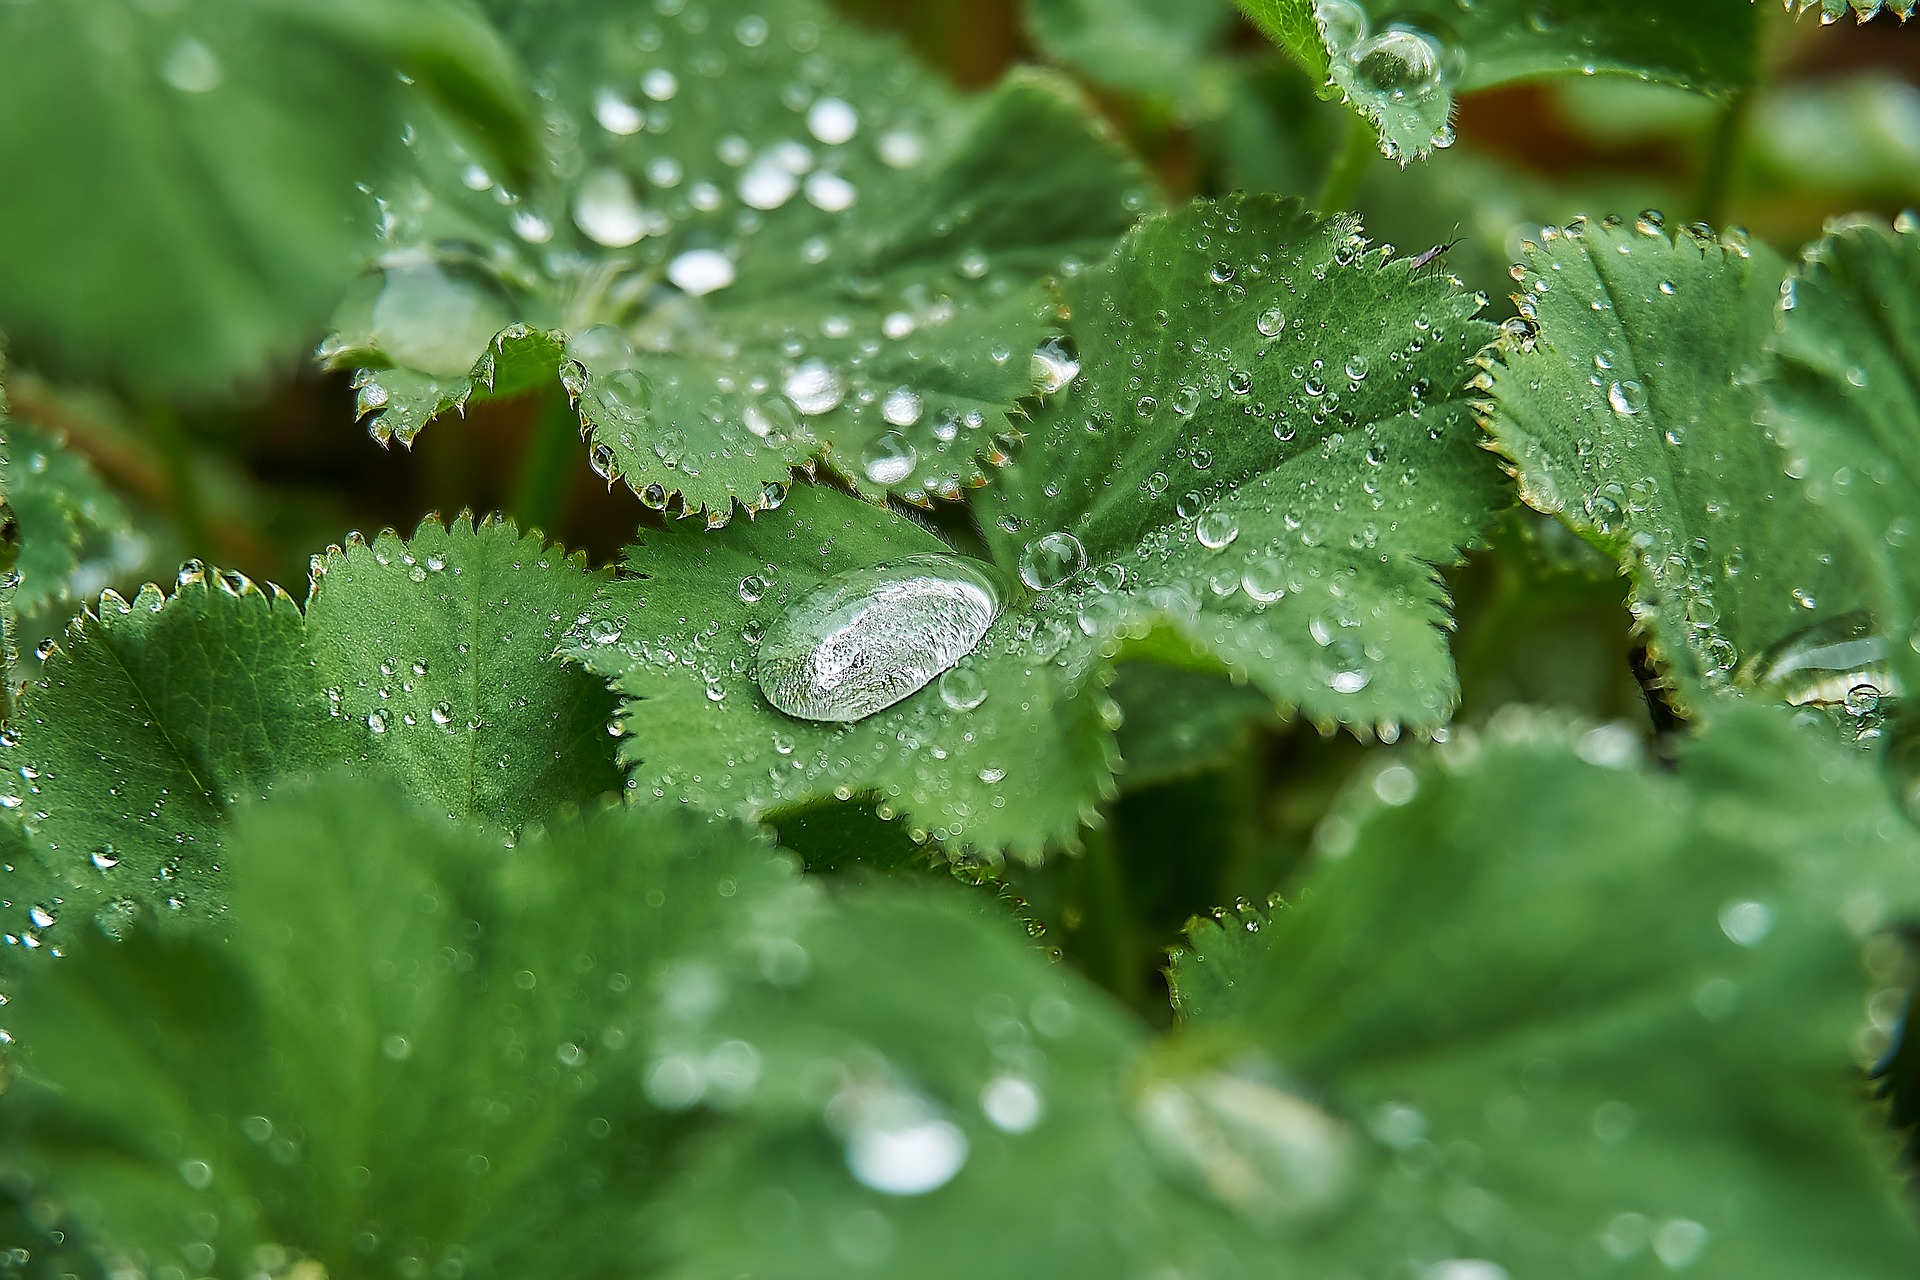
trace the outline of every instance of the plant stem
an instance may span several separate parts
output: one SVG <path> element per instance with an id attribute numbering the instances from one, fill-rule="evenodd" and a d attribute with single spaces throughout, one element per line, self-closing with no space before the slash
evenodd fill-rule
<path id="1" fill-rule="evenodd" d="M 1315 208 L 1322 213 L 1340 212 L 1351 206 L 1355 194 L 1368 166 L 1378 153 L 1373 126 L 1358 113 L 1349 113 L 1350 117 L 1346 135 L 1339 152 L 1333 157 L 1315 200 Z"/>
<path id="2" fill-rule="evenodd" d="M 1084 851 L 1073 863 L 1073 877 L 1081 918 L 1076 947 L 1086 972 L 1131 1007 L 1140 1007 L 1143 995 L 1141 976 L 1136 970 L 1131 910 L 1112 834 L 1104 829 L 1083 832 Z"/>
<path id="3" fill-rule="evenodd" d="M 1701 220 L 1718 229 L 1725 218 L 1754 95 L 1747 89 L 1739 89 L 1729 98 L 1716 120 L 1705 157 L 1697 203 Z"/>
<path id="4" fill-rule="evenodd" d="M 561 513 L 561 507 L 581 445 L 578 417 L 563 394 L 550 394 L 541 399 L 522 460 L 521 479 L 512 503 L 513 513 L 525 529 L 552 530 Z"/>
<path id="5" fill-rule="evenodd" d="M 146 405 L 143 417 L 161 460 L 167 481 L 168 497 L 174 518 L 190 553 L 198 556 L 213 552 L 191 446 L 177 411 L 165 401 L 153 400 Z"/>

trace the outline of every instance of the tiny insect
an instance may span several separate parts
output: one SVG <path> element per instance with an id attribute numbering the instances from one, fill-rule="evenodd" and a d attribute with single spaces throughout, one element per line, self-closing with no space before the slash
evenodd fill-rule
<path id="1" fill-rule="evenodd" d="M 1457 237 L 1443 244 L 1437 245 L 1415 256 L 1410 263 L 1410 269 L 1417 271 L 1432 264 L 1463 241 L 1464 237 Z"/>

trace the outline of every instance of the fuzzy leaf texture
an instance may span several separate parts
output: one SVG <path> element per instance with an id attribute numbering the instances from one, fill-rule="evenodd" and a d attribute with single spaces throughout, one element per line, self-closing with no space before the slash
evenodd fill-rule
<path id="1" fill-rule="evenodd" d="M 1902 944 L 1877 930 L 1910 919 L 1920 901 L 1920 846 L 1868 764 L 1802 734 L 1778 713 L 1743 707 L 1685 749 L 1677 779 L 1639 765 L 1635 738 L 1620 725 L 1587 729 L 1511 711 L 1486 734 L 1377 770 L 1323 829 L 1317 865 L 1257 933 L 1203 929 L 1172 971 L 1175 990 L 1197 1033 L 1262 1051 L 1273 1068 L 1369 1138 L 1373 1156 L 1350 1213 L 1309 1246 L 1326 1274 L 1559 1275 L 1609 1268 L 1644 1276 L 1684 1267 L 1701 1277 L 1888 1276 L 1902 1273 L 1916 1245 L 1915 1224 L 1862 1073 L 1888 1046 Z"/>
<path id="2" fill-rule="evenodd" d="M 320 325 L 374 241 L 374 209 L 357 188 L 396 152 L 404 102 L 429 95 L 494 142 L 509 163 L 525 166 L 530 128 L 518 70 L 487 22 L 454 0 L 361 0 L 327 6 L 302 0 L 216 0 L 191 6 L 129 6 L 104 0 L 11 5 L 0 15 L 0 115 L 14 123 L 0 137 L 0 167 L 13 176 L 0 191 L 0 325 L 39 363 L 84 376 L 110 376 L 144 393 L 215 393 L 294 357 Z M 395 71 L 411 72 L 418 89 L 402 86 Z"/>
<path id="3" fill-rule="evenodd" d="M 644 1265 L 649 1274 L 835 1276 L 852 1267 L 939 1278 L 1029 1272 L 1093 1280 L 1144 1261 L 1199 1276 L 1243 1275 L 1232 1260 L 1260 1258 L 1260 1241 L 1226 1210 L 1167 1181 L 1132 1118 L 1126 1069 L 1144 1034 L 1126 1013 L 1044 957 L 984 898 L 882 886 L 824 901 L 769 846 L 739 826 L 653 806 L 558 821 L 509 850 L 365 780 L 331 780 L 248 807 L 232 833 L 230 937 L 138 925 L 80 941 L 66 962 L 35 968 L 6 1010 L 23 1070 L 0 1117 L 0 1159 L 8 1178 L 102 1257 L 226 1278 L 309 1264 L 335 1275 L 460 1263 L 471 1276 L 579 1275 Z"/>
<path id="4" fill-rule="evenodd" d="M 72 625 L 26 693 L 4 754 L 10 781 L 0 800 L 32 833 L 32 853 L 10 876 L 7 937 L 31 947 L 53 942 L 63 918 L 144 902 L 201 914 L 223 910 L 219 853 L 228 814 L 238 801 L 267 793 L 286 778 L 351 761 L 392 767 L 413 794 L 448 813 L 513 828 L 618 787 L 606 725 L 613 704 L 588 678 L 551 658 L 560 631 L 584 611 L 601 579 L 578 561 L 506 526 L 461 519 L 448 528 L 429 520 L 409 542 L 385 533 L 371 545 L 356 540 L 319 558 L 306 612 L 276 586 L 263 591 L 239 575 L 188 565 L 170 597 L 150 585 L 131 603 L 110 592 Z"/>
<path id="5" fill-rule="evenodd" d="M 1764 416 L 1790 447 L 1812 493 L 1853 533 L 1874 567 L 1878 621 L 1845 677 L 1861 677 L 1848 688 L 1890 688 L 1882 663 L 1899 666 L 1908 690 L 1919 676 L 1920 572 L 1911 544 L 1920 512 L 1920 222 L 1909 212 L 1895 228 L 1868 222 L 1836 230 L 1809 248 L 1791 283 L 1776 345 L 1779 356 L 1765 389 Z"/>
<path id="6" fill-rule="evenodd" d="M 505 23 L 551 103 L 547 165 L 531 189 L 509 188 L 432 120 L 420 120 L 409 169 L 385 184 L 390 219 L 381 269 L 357 285 L 324 352 L 331 365 L 359 368 L 360 403 L 377 438 L 410 441 L 429 420 L 472 401 L 564 381 L 601 474 L 626 481 L 650 506 L 674 505 L 715 525 L 774 501 L 797 467 L 823 462 L 862 491 L 928 502 L 978 483 L 1015 406 L 1033 391 L 1032 353 L 1048 333 L 1045 277 L 1105 252 L 1148 199 L 1146 181 L 1060 81 L 1018 73 L 983 98 L 961 99 L 915 68 L 896 44 L 837 23 L 812 1 L 728 2 L 635 19 L 622 8 L 524 5 Z"/>
<path id="7" fill-rule="evenodd" d="M 1142 224 L 1108 263 L 1065 286 L 1083 371 L 1038 414 L 1019 462 L 976 503 L 991 560 L 960 565 L 997 583 L 998 613 L 977 646 L 923 671 L 918 693 L 847 724 L 798 719 L 770 705 L 755 677 L 759 643 L 787 610 L 831 577 L 952 550 L 914 522 L 817 487 L 797 487 L 783 510 L 715 536 L 672 529 L 646 535 L 569 650 L 625 695 L 623 754 L 643 795 L 761 815 L 834 794 L 869 793 L 943 845 L 1031 858 L 1090 818 L 1111 785 L 1114 710 L 1102 689 L 1123 649 L 1232 673 L 1321 724 L 1387 729 L 1441 724 L 1456 694 L 1444 636 L 1446 600 L 1432 566 L 1454 560 L 1503 501 L 1497 472 L 1476 445 L 1462 386 L 1469 360 L 1493 331 L 1455 282 L 1367 249 L 1352 220 L 1316 218 L 1295 203 L 1263 199 L 1204 204 Z"/>
<path id="8" fill-rule="evenodd" d="M 1516 271 L 1523 316 L 1538 324 L 1508 335 L 1489 371 L 1495 407 L 1487 425 L 1501 452 L 1516 466 L 1523 496 L 1620 560 L 1631 578 L 1631 604 L 1682 704 L 1697 707 L 1715 691 L 1739 687 L 1797 703 L 1842 703 L 1853 685 L 1836 679 L 1827 651 L 1864 631 L 1873 593 L 1870 570 L 1839 520 L 1789 472 L 1789 455 L 1756 419 L 1785 265 L 1765 247 L 1684 232 L 1673 237 L 1644 217 L 1634 226 L 1586 225 L 1545 240 Z"/>

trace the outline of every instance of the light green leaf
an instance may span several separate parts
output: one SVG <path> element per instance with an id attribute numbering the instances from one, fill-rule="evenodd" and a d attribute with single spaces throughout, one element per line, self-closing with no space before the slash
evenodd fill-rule
<path id="1" fill-rule="evenodd" d="M 1577 226 L 1533 249 L 1518 275 L 1526 326 L 1507 337 L 1490 371 L 1495 407 L 1487 425 L 1498 447 L 1517 467 L 1523 496 L 1619 559 L 1631 578 L 1631 603 L 1683 705 L 1699 705 L 1715 689 L 1758 687 L 1794 702 L 1839 702 L 1851 687 L 1829 688 L 1830 663 L 1814 651 L 1848 641 L 1871 597 L 1865 565 L 1838 522 L 1789 473 L 1789 456 L 1754 419 L 1761 405 L 1756 385 L 1772 332 L 1785 265 L 1765 247 L 1684 233 L 1672 238 L 1644 218 L 1638 226 Z"/>
<path id="2" fill-rule="evenodd" d="M 450 531 L 431 520 L 407 543 L 391 534 L 327 553 L 305 614 L 278 586 L 262 590 L 240 575 L 187 565 L 171 597 L 148 585 L 131 604 L 112 592 L 74 623 L 24 697 L 10 741 L 0 740 L 9 778 L 0 803 L 24 820 L 42 863 L 64 887 L 56 899 L 10 891 L 15 936 L 43 942 L 57 920 L 89 914 L 109 898 L 212 913 L 224 909 L 220 852 L 228 814 L 238 801 L 266 794 L 286 778 L 347 761 L 374 761 L 394 768 L 413 794 L 451 814 L 514 829 L 568 802 L 582 803 L 617 786 L 606 724 L 613 701 L 586 676 L 551 659 L 558 635 L 583 612 L 601 578 L 578 562 L 500 524 L 458 521 Z"/>
<path id="3" fill-rule="evenodd" d="M 1232 70 L 1219 56 L 1218 43 L 1232 26 L 1235 9 L 1229 0 L 1127 0 L 1123 3 L 1099 3 L 1095 0 L 1029 0 L 1024 18 L 1036 44 L 1051 58 L 1079 70 L 1098 83 L 1127 92 L 1153 96 L 1171 102 L 1186 117 L 1212 118 L 1223 113 L 1232 90 Z"/>
<path id="4" fill-rule="evenodd" d="M 786 859 L 743 829 L 661 809 L 611 810 L 560 821 L 511 849 L 404 799 L 395 786 L 336 779 L 246 810 L 227 845 L 230 940 L 136 923 L 120 941 L 82 935 L 68 959 L 27 972 L 7 1010 L 24 1074 L 9 1093 L 0 1158 L 10 1183 L 76 1218 L 99 1255 L 235 1278 L 259 1266 L 324 1268 L 328 1275 L 453 1266 L 481 1275 L 608 1274 L 660 1256 L 640 1211 L 671 1171 L 672 1141 L 693 1126 L 649 1102 L 640 1085 L 663 1022 L 761 971 L 763 956 L 790 957 L 807 896 Z"/>
<path id="5" fill-rule="evenodd" d="M 1314 218 L 1295 203 L 1238 199 L 1143 223 L 1111 261 L 1065 286 L 1086 371 L 1040 414 L 1018 465 L 976 503 L 993 560 L 971 565 L 998 583 L 999 617 L 961 665 L 890 707 L 851 722 L 802 721 L 773 708 L 755 681 L 757 643 L 799 596 L 836 574 L 949 550 L 911 521 L 820 489 L 796 488 L 786 510 L 717 537 L 671 529 L 647 536 L 628 558 L 635 577 L 610 586 L 570 650 L 627 697 L 623 754 L 643 795 L 762 815 L 831 794 L 867 793 L 952 848 L 1030 858 L 1070 836 L 1111 788 L 1110 660 L 1126 651 L 1236 672 L 1267 697 L 1325 724 L 1437 726 L 1455 694 L 1444 637 L 1445 599 L 1433 565 L 1454 560 L 1503 500 L 1497 474 L 1473 440 L 1462 376 L 1492 327 L 1470 318 L 1479 305 L 1446 280 L 1368 251 L 1350 220 Z M 1047 547 L 1066 552 L 1058 581 L 1031 576 Z"/>
<path id="6" fill-rule="evenodd" d="M 507 22 L 550 100 L 548 168 L 531 190 L 508 189 L 444 130 L 419 122 L 412 171 L 386 184 L 392 217 L 382 267 L 350 296 L 324 354 L 335 367 L 359 367 L 360 403 L 377 438 L 410 441 L 428 420 L 471 401 L 561 379 L 578 407 L 595 468 L 659 508 L 672 500 L 715 525 L 772 501 L 797 467 L 822 462 L 866 493 L 893 492 L 924 504 L 979 482 L 1016 405 L 1035 390 L 1031 355 L 1048 335 L 1046 277 L 1104 253 L 1147 200 L 1145 176 L 1107 140 L 1079 100 L 1059 81 L 1022 72 L 982 99 L 962 100 L 913 67 L 895 44 L 838 25 L 813 1 L 729 2 L 636 21 L 623 10 L 561 14 L 527 5 Z"/>
<path id="7" fill-rule="evenodd" d="M 1444 1275 L 1450 1259 L 1486 1259 L 1474 1274 L 1565 1275 L 1606 1264 L 1639 1275 L 1684 1266 L 1707 1276 L 1899 1275 L 1917 1246 L 1914 1224 L 1855 1060 L 1869 1062 L 1886 1048 L 1888 1029 L 1862 1019 L 1863 1000 L 1898 971 L 1899 944 L 1885 936 L 1865 943 L 1872 988 L 1861 977 L 1862 939 L 1920 905 L 1920 844 L 1868 764 L 1801 736 L 1776 713 L 1739 707 L 1683 753 L 1678 778 L 1638 767 L 1633 737 L 1617 725 L 1586 730 L 1511 712 L 1483 738 L 1464 737 L 1425 761 L 1391 763 L 1323 828 L 1319 863 L 1250 947 L 1199 943 L 1239 992 L 1221 998 L 1222 972 L 1175 967 L 1208 1034 L 1262 1047 L 1290 1080 L 1370 1132 L 1377 1152 L 1347 1214 L 1310 1246 L 1327 1273 Z"/>
<path id="8" fill-rule="evenodd" d="M 1867 685 L 1892 687 L 1874 672 L 1887 660 L 1903 669 L 1908 689 L 1920 675 L 1913 639 L 1920 636 L 1920 572 L 1910 545 L 1920 513 L 1920 223 L 1909 213 L 1894 231 L 1883 224 L 1860 223 L 1835 230 L 1809 248 L 1791 283 L 1776 346 L 1778 358 L 1765 389 L 1765 419 L 1784 437 L 1813 497 L 1854 533 L 1874 568 L 1880 651 L 1869 654 L 1856 672 Z"/>
<path id="9" fill-rule="evenodd" d="M 0 190 L 0 323 L 35 360 L 81 373 L 110 375 L 146 391 L 215 392 L 297 351 L 334 303 L 373 241 L 373 209 L 356 187 L 397 150 L 404 89 L 395 72 L 404 68 L 461 117 L 526 144 L 527 112 L 510 58 L 479 15 L 452 0 L 357 0 L 351 5 L 313 5 L 300 0 L 221 0 L 190 6 L 129 6 L 104 0 L 10 6 L 0 18 L 0 166 L 13 177 Z"/>
<path id="10" fill-rule="evenodd" d="M 1420 0 L 1394 6 L 1362 5 L 1350 0 L 1241 0 L 1241 5 L 1264 31 L 1376 127 L 1384 154 L 1407 160 L 1451 144 L 1452 94 L 1557 73 L 1617 73 L 1719 93 L 1749 86 L 1756 76 L 1758 23 L 1749 0 L 1709 0 L 1681 7 L 1655 0 L 1628 0 L 1624 3 L 1541 3 L 1536 0 L 1482 0 L 1464 7 L 1451 0 Z"/>

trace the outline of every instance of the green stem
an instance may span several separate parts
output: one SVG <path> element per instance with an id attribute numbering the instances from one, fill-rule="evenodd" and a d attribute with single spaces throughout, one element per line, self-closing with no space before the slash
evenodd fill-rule
<path id="1" fill-rule="evenodd" d="M 1338 153 L 1333 157 L 1315 200 L 1315 208 L 1323 213 L 1339 212 L 1350 208 L 1359 185 L 1369 165 L 1379 153 L 1373 125 L 1357 113 L 1350 113 L 1346 136 Z"/>
<path id="2" fill-rule="evenodd" d="M 577 415 L 563 394 L 555 394 L 543 397 L 522 458 L 520 481 L 511 506 L 514 514 L 524 528 L 552 531 L 561 513 L 562 503 L 582 447 Z"/>
<path id="3" fill-rule="evenodd" d="M 147 405 L 144 417 L 152 440 L 160 455 L 167 482 L 172 512 L 190 554 L 203 557 L 212 550 L 192 447 L 176 410 L 167 402 L 156 400 Z"/>
<path id="4" fill-rule="evenodd" d="M 1753 97 L 1749 89 L 1734 91 L 1718 116 L 1708 143 L 1697 201 L 1701 219 L 1717 229 L 1726 217 Z"/>

